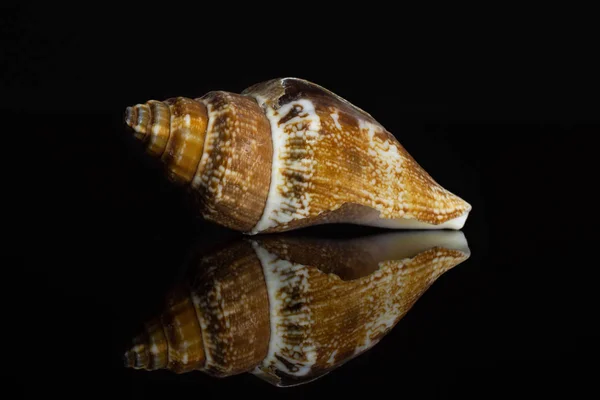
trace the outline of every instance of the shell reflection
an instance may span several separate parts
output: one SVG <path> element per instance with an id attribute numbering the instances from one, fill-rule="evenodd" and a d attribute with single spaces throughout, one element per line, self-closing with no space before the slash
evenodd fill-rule
<path id="1" fill-rule="evenodd" d="M 250 372 L 280 387 L 306 383 L 323 375 L 366 351 L 386 335 L 439 276 L 467 259 L 470 254 L 464 235 L 457 231 L 424 231 L 426 232 L 392 233 L 347 240 L 332 240 L 279 236 L 240 240 L 206 254 L 201 252 L 192 255 L 186 279 L 168 294 L 165 308 L 159 316 L 145 324 L 145 328 L 125 354 L 125 364 L 130 367 L 147 370 L 166 369 L 179 373 L 198 370 L 213 376 L 223 377 Z"/>

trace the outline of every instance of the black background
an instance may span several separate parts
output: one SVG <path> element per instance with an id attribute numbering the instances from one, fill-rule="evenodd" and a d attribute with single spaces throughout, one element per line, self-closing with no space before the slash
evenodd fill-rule
<path id="1" fill-rule="evenodd" d="M 486 21 L 470 29 L 452 19 L 450 29 L 433 30 L 438 25 L 431 20 L 413 29 L 404 26 L 409 16 L 383 20 L 391 10 L 352 10 L 349 16 L 324 16 L 321 12 L 304 10 L 249 13 L 233 5 L 221 10 L 176 8 L 165 3 L 148 13 L 149 3 L 130 10 L 96 4 L 88 9 L 47 7 L 2 9 L 0 97 L 10 198 L 16 201 L 5 209 L 11 248 L 18 257 L 6 269 L 7 309 L 17 316 L 7 317 L 5 330 L 15 337 L 4 343 L 18 355 L 11 367 L 24 397 L 57 395 L 66 398 L 156 398 L 192 396 L 211 398 L 232 395 L 287 396 L 367 396 L 382 390 L 394 397 L 485 397 L 520 394 L 579 393 L 593 388 L 598 360 L 596 227 L 596 138 L 598 131 L 597 69 L 590 63 L 594 52 L 579 39 L 587 36 L 586 24 L 579 24 L 574 39 L 565 38 L 562 25 L 508 38 L 509 23 L 483 32 Z M 378 119 L 437 181 L 474 205 L 464 231 L 473 254 L 470 259 L 441 277 L 388 336 L 372 350 L 314 383 L 290 389 L 277 389 L 248 374 L 217 380 L 198 373 L 141 372 L 122 368 L 121 357 L 124 347 L 178 274 L 189 248 L 238 236 L 192 217 L 178 191 L 163 180 L 156 165 L 137 149 L 121 121 L 126 105 L 176 96 L 198 97 L 211 90 L 239 92 L 251 84 L 282 76 L 295 76 L 316 82 L 361 107 Z M 377 230 L 348 226 L 328 226 L 303 232 L 326 237 L 371 234 Z"/>

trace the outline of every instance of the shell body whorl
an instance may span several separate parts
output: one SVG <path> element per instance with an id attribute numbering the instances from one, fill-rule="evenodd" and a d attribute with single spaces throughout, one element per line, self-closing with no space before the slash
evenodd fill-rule
<path id="1" fill-rule="evenodd" d="M 438 277 L 451 268 L 466 260 L 471 253 L 461 232 L 416 232 L 411 234 L 396 233 L 343 241 L 324 241 L 276 236 L 258 240 L 241 240 L 209 254 L 199 253 L 190 257 L 190 268 L 186 280 L 168 295 L 166 309 L 150 323 L 125 354 L 126 366 L 138 369 L 167 369 L 178 373 L 198 370 L 214 376 L 223 377 L 249 372 L 278 386 L 286 386 L 309 382 L 340 366 L 374 346 L 388 333 Z"/>
<path id="2" fill-rule="evenodd" d="M 187 103 L 196 107 L 176 108 L 169 100 L 167 111 L 161 102 L 153 101 L 137 106 L 127 113 L 127 123 L 141 140 L 149 140 L 148 150 L 162 159 L 170 176 L 185 184 L 199 201 L 199 213 L 206 219 L 248 234 L 280 232 L 318 224 L 341 222 L 392 228 L 443 229 L 462 229 L 472 206 L 441 186 L 414 160 L 393 135 L 367 113 L 326 89 L 307 81 L 293 78 L 271 80 L 254 85 L 237 94 L 222 91 L 212 92 Z M 182 153 L 186 155 L 185 167 L 180 166 Z M 174 132 L 180 132 L 177 139 L 173 139 Z M 170 113 L 170 122 L 163 117 Z"/>

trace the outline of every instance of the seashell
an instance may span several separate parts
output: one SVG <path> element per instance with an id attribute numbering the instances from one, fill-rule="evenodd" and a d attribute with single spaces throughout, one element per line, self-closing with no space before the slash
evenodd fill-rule
<path id="1" fill-rule="evenodd" d="M 182 97 L 168 99 L 163 102 L 152 100 L 126 109 L 125 122 L 144 144 L 148 152 L 161 160 L 170 179 L 186 188 L 197 202 L 199 214 L 207 220 L 249 234 L 280 232 L 324 223 L 348 223 L 389 228 L 420 229 L 462 229 L 471 209 L 470 204 L 441 186 L 414 160 L 393 135 L 367 113 L 326 89 L 302 79 L 285 78 L 266 81 L 247 88 L 239 94 L 222 91 L 213 91 L 194 99 Z"/>
<path id="2" fill-rule="evenodd" d="M 147 370 L 167 370 L 177 373 L 200 371 L 215 377 L 225 377 L 249 372 L 276 386 L 298 385 L 317 379 L 373 347 L 389 332 L 438 277 L 471 256 L 463 232 L 447 231 L 423 231 L 419 232 L 397 232 L 349 240 L 325 240 L 268 235 L 260 239 L 245 238 L 208 254 L 198 253 L 191 255 L 185 280 L 167 295 L 166 308 L 148 323 L 124 356 L 126 367 Z"/>

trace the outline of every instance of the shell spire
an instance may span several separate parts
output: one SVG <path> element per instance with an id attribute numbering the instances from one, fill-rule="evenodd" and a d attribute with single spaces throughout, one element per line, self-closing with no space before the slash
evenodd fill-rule
<path id="1" fill-rule="evenodd" d="M 151 100 L 144 104 L 140 104 L 126 108 L 125 121 L 128 126 L 133 129 L 135 137 L 144 143 L 148 152 L 152 155 L 159 158 L 165 165 L 170 178 L 180 183 L 189 183 L 193 177 L 203 151 L 207 123 L 208 119 L 206 107 L 200 102 L 184 97 L 179 97 L 165 100 L 164 102 Z"/>
<path id="2" fill-rule="evenodd" d="M 223 91 L 210 92 L 197 99 L 177 98 L 162 102 L 154 100 L 128 108 L 125 114 L 125 122 L 147 146 L 148 151 L 164 163 L 168 176 L 187 187 L 192 196 L 198 200 L 198 213 L 206 219 L 247 234 L 279 232 L 325 223 L 348 223 L 398 229 L 462 229 L 472 206 L 436 182 L 388 131 L 369 114 L 328 90 L 305 80 L 293 78 L 271 80 L 254 85 L 237 94 Z"/>
<path id="3" fill-rule="evenodd" d="M 469 258 L 470 252 L 462 232 L 431 232 L 392 233 L 348 240 L 322 240 L 296 237 L 272 236 L 254 240 L 244 239 L 207 254 L 200 252 L 191 255 L 185 280 L 168 295 L 166 305 L 158 317 L 145 324 L 142 334 L 135 338 L 130 349 L 125 354 L 125 365 L 137 369 L 164 369 L 176 372 L 201 371 L 214 377 L 225 377 L 243 373 L 251 373 L 277 386 L 287 386 L 307 383 L 324 375 L 373 347 L 391 330 L 435 281 L 445 272 Z"/>

